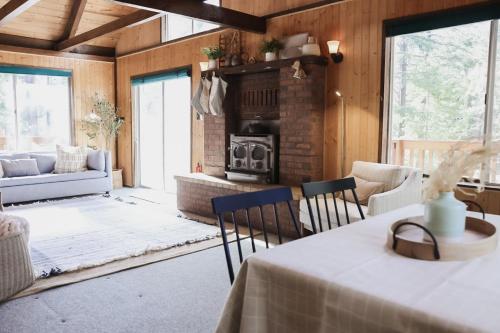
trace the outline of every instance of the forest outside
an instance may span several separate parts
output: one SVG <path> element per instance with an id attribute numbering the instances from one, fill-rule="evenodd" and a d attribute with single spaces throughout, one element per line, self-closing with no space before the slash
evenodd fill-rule
<path id="1" fill-rule="evenodd" d="M 472 146 L 481 145 L 482 139 L 487 136 L 500 143 L 500 52 L 490 52 L 490 44 L 493 48 L 500 37 L 497 28 L 498 22 L 486 21 L 477 23 L 402 35 L 393 37 L 391 81 L 390 124 L 391 147 L 389 154 L 392 163 L 419 167 L 427 173 L 438 164 L 442 153 L 458 142 L 476 141 Z M 488 109 L 486 101 L 488 76 L 489 70 L 496 80 L 494 101 Z M 500 155 L 491 161 L 490 183 L 500 183 Z M 490 53 L 493 57 L 489 65 Z"/>

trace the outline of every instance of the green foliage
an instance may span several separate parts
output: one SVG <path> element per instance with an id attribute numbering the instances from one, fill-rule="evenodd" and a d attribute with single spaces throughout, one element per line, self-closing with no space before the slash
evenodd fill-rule
<path id="1" fill-rule="evenodd" d="M 282 49 L 283 47 L 282 43 L 277 39 L 276 38 L 272 38 L 272 39 L 268 41 L 266 40 L 263 41 L 260 48 L 261 53 L 266 53 L 271 52 L 269 53 L 274 53 Z"/>
<path id="2" fill-rule="evenodd" d="M 118 109 L 107 100 L 96 93 L 93 98 L 93 104 L 92 113 L 87 116 L 82 122 L 82 126 L 89 139 L 94 141 L 100 137 L 104 139 L 106 144 L 106 149 L 110 150 L 112 141 L 119 133 L 120 128 L 123 124 L 124 120 L 118 116 Z"/>
<path id="3" fill-rule="evenodd" d="M 224 53 L 220 47 L 216 46 L 214 47 L 208 47 L 202 48 L 202 54 L 206 55 L 209 59 L 214 60 L 218 59 L 224 56 Z"/>
<path id="4" fill-rule="evenodd" d="M 477 138 L 483 136 L 485 106 L 484 101 L 486 90 L 489 37 L 489 21 L 481 23 L 416 33 L 395 37 L 394 51 L 392 103 L 392 135 L 394 139 L 435 140 L 447 141 Z"/>

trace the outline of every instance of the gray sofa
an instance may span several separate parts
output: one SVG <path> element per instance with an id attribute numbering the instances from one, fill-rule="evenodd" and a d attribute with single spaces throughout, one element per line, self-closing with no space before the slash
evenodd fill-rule
<path id="1" fill-rule="evenodd" d="M 3 203 L 14 203 L 66 197 L 112 191 L 113 186 L 112 177 L 112 160 L 110 152 L 104 152 L 104 166 L 101 170 L 91 169 L 89 164 L 89 170 L 81 172 L 58 174 L 52 173 L 55 161 L 55 154 L 45 153 L 0 154 L 0 159 L 19 159 L 32 158 L 36 159 L 40 170 L 41 174 L 36 176 L 30 176 L 6 178 L 0 178 L 0 191 Z"/>

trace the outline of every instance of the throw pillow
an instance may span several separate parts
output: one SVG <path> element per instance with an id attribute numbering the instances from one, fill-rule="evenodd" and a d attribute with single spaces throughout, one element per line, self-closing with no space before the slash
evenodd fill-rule
<path id="1" fill-rule="evenodd" d="M 62 146 L 56 145 L 57 157 L 55 165 L 55 173 L 69 173 L 85 171 L 87 168 L 87 148 L 83 147 Z"/>
<path id="2" fill-rule="evenodd" d="M 37 163 L 35 159 L 20 159 L 16 160 L 0 160 L 5 177 L 14 177 L 33 176 L 40 175 L 40 171 L 38 169 Z"/>
<path id="3" fill-rule="evenodd" d="M 356 189 L 355 189 L 360 205 L 367 205 L 370 197 L 375 194 L 382 193 L 384 190 L 385 184 L 381 182 L 371 182 L 354 176 L 356 184 Z M 345 192 L 345 199 L 350 202 L 355 203 L 355 200 L 351 190 Z"/>
<path id="4" fill-rule="evenodd" d="M 87 165 L 89 169 L 101 171 L 105 171 L 105 155 L 103 150 L 96 150 L 90 149 L 88 150 L 87 161 Z"/>
<path id="5" fill-rule="evenodd" d="M 36 160 L 39 171 L 43 174 L 46 173 L 51 173 L 54 171 L 55 167 L 56 159 L 56 155 L 50 154 L 42 154 L 39 153 L 35 154 L 31 154 L 31 158 Z"/>

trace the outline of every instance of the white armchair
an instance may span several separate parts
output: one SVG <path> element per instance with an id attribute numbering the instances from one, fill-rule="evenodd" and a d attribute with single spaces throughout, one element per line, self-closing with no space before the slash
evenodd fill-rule
<path id="1" fill-rule="evenodd" d="M 422 182 L 422 172 L 414 168 L 360 161 L 355 161 L 352 168 L 351 175 L 371 182 L 378 182 L 384 184 L 384 189 L 382 193 L 372 195 L 369 199 L 367 206 L 360 205 L 365 217 L 377 215 L 409 205 L 421 202 Z M 312 230 L 311 223 L 307 206 L 306 200 L 302 199 L 300 203 L 300 220 L 306 229 Z M 361 219 L 357 206 L 353 203 L 348 202 L 346 204 L 351 223 Z M 342 207 L 339 211 L 339 217 L 341 224 L 346 224 L 346 219 L 343 207 L 342 199 L 336 198 L 338 206 Z M 327 228 L 325 220 L 326 208 L 322 200 L 319 203 L 319 207 L 322 218 L 323 230 Z M 313 209 L 313 215 L 316 221 L 318 221 L 316 209 Z M 332 196 L 327 201 L 333 201 Z M 328 203 L 331 208 L 333 204 Z"/>
<path id="2" fill-rule="evenodd" d="M 383 193 L 373 195 L 369 198 L 367 210 L 367 215 L 374 216 L 400 208 L 409 205 L 421 202 L 422 184 L 422 172 L 418 169 L 407 167 L 367 162 L 359 161 L 353 162 L 352 175 L 372 182 L 381 182 L 385 184 L 385 188 Z"/>

